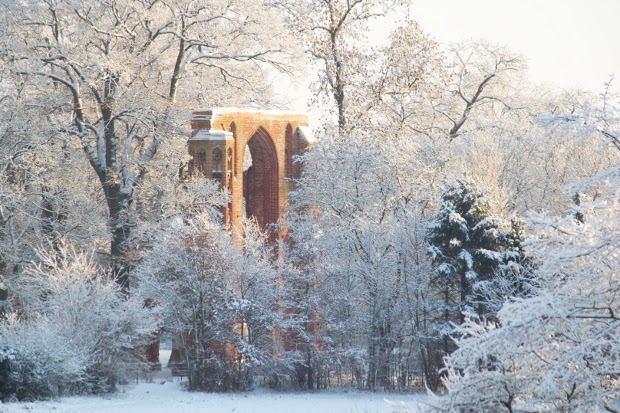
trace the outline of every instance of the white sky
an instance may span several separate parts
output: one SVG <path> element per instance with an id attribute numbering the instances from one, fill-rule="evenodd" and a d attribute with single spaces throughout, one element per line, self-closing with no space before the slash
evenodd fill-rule
<path id="1" fill-rule="evenodd" d="M 586 88 L 599 91 L 612 73 L 616 74 L 616 85 L 620 85 L 620 0 L 413 0 L 412 14 L 426 32 L 442 43 L 472 39 L 483 39 L 504 45 L 524 55 L 528 61 L 530 70 L 530 79 L 538 83 L 551 83 L 562 88 Z"/>
<path id="2" fill-rule="evenodd" d="M 616 89 L 620 88 L 620 0 L 412 0 L 412 17 L 419 22 L 424 31 L 442 44 L 468 40 L 485 40 L 503 45 L 523 55 L 528 63 L 530 79 L 539 84 L 547 84 L 565 89 L 582 88 L 600 92 L 611 74 L 616 74 L 615 85 Z M 302 112 L 308 111 L 307 102 L 309 95 L 309 78 L 299 79 L 296 86 L 287 85 L 282 87 L 289 99 L 289 107 Z M 385 39 L 393 27 L 382 23 L 373 28 L 377 32 L 369 34 L 370 39 Z M 310 119 L 319 117 L 313 114 Z"/>

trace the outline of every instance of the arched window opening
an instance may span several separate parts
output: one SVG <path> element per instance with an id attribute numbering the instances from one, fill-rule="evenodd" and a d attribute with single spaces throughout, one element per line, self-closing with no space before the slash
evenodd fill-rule
<path id="1" fill-rule="evenodd" d="M 197 167 L 198 173 L 203 174 L 205 173 L 206 165 L 206 153 L 203 149 L 197 153 L 197 162 Z"/>
<path id="2" fill-rule="evenodd" d="M 212 173 L 212 178 L 215 179 L 221 179 L 222 177 L 222 170 L 223 154 L 221 149 L 217 148 L 215 148 L 212 153 L 213 166 Z"/>
<path id="3" fill-rule="evenodd" d="M 227 152 L 227 177 L 228 187 L 230 188 L 231 183 L 232 179 L 233 167 L 233 151 L 230 147 Z"/>
<path id="4" fill-rule="evenodd" d="M 247 212 L 248 191 L 249 179 L 249 171 L 253 164 L 253 160 L 250 148 L 246 143 L 244 151 L 242 168 L 243 180 L 243 196 L 242 215 L 244 220 L 248 217 Z"/>
<path id="5" fill-rule="evenodd" d="M 293 160 L 293 131 L 292 127 L 289 123 L 286 128 L 285 137 L 285 173 L 286 177 L 290 178 L 294 177 Z"/>
<path id="6" fill-rule="evenodd" d="M 279 217 L 279 209 L 278 162 L 276 148 L 270 136 L 263 128 L 259 129 L 248 142 L 244 155 L 243 170 L 243 186 L 244 212 L 247 217 L 253 217 L 261 228 L 268 230 L 270 240 L 274 242 L 276 234 L 273 227 Z"/>
<path id="7" fill-rule="evenodd" d="M 233 170 L 234 178 L 238 177 L 237 176 L 237 166 L 236 168 L 237 162 L 237 155 L 238 149 L 235 145 L 234 155 Z M 236 130 L 236 125 L 233 121 L 230 125 L 229 130 L 233 135 L 233 138 L 236 144 L 237 137 Z"/>

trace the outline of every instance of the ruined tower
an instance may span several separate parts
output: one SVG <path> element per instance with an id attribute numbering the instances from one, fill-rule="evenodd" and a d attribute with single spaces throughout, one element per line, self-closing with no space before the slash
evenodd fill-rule
<path id="1" fill-rule="evenodd" d="M 308 127 L 308 118 L 305 114 L 274 111 L 249 110 L 230 108 L 208 108 L 194 111 L 191 122 L 192 134 L 188 144 L 188 149 L 192 159 L 189 165 L 190 173 L 201 173 L 220 182 L 231 193 L 231 201 L 224 212 L 225 223 L 239 229 L 244 216 L 253 216 L 262 228 L 269 230 L 285 212 L 286 199 L 292 184 L 289 178 L 297 178 L 300 173 L 300 166 L 294 162 L 294 156 L 303 154 L 308 145 L 313 143 Z M 270 237 L 272 241 L 276 239 L 277 234 L 272 231 Z"/>

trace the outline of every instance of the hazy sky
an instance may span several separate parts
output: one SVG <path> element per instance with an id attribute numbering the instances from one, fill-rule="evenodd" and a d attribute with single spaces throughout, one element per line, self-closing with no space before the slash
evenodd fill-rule
<path id="1" fill-rule="evenodd" d="M 418 21 L 425 32 L 441 43 L 483 39 L 506 46 L 512 50 L 521 53 L 528 62 L 530 79 L 537 83 L 551 84 L 564 89 L 583 88 L 600 92 L 611 74 L 616 74 L 615 87 L 620 90 L 620 0 L 412 0 L 412 17 Z M 309 110 L 306 103 L 309 96 L 307 79 L 301 79 L 296 86 L 287 85 L 282 88 L 290 99 L 289 106 L 303 112 Z M 373 28 L 377 31 L 370 38 L 385 39 L 392 27 L 382 22 Z"/>
<path id="2" fill-rule="evenodd" d="M 524 55 L 528 60 L 531 79 L 536 82 L 553 83 L 562 88 L 582 87 L 599 91 L 612 72 L 616 74 L 616 86 L 620 86 L 620 0 L 412 0 L 414 17 L 426 32 L 442 43 L 471 39 L 484 39 L 502 44 Z"/>

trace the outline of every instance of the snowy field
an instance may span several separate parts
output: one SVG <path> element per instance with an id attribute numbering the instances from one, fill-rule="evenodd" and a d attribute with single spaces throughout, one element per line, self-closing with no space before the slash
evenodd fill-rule
<path id="1" fill-rule="evenodd" d="M 406 403 L 410 408 L 411 413 L 417 412 L 413 407 L 416 401 L 423 401 L 424 396 L 396 395 L 356 392 L 292 393 L 292 394 L 261 391 L 238 394 L 214 394 L 185 392 L 180 382 L 166 382 L 162 384 L 141 384 L 124 387 L 119 393 L 104 398 L 96 397 L 71 397 L 49 402 L 0 404 L 0 412 L 5 413 L 45 412 L 62 413 L 195 413 L 357 413 L 389 413 L 402 411 L 384 401 L 384 397 L 397 404 Z"/>
<path id="2" fill-rule="evenodd" d="M 424 400 L 425 396 L 374 393 L 351 391 L 333 391 L 310 393 L 281 393 L 262 390 L 247 393 L 229 394 L 196 393 L 185 391 L 181 382 L 177 378 L 173 380 L 169 370 L 165 368 L 154 374 L 153 380 L 159 384 L 145 383 L 128 385 L 119 388 L 119 392 L 105 397 L 87 396 L 63 398 L 55 401 L 28 403 L 16 403 L 0 404 L 0 413 L 146 413 L 332 413 L 390 413 L 407 411 L 398 407 L 404 404 L 409 408 L 408 413 L 416 413 L 415 404 Z M 160 362 L 166 367 L 170 354 L 170 349 L 160 349 Z"/>

